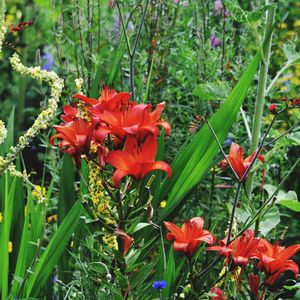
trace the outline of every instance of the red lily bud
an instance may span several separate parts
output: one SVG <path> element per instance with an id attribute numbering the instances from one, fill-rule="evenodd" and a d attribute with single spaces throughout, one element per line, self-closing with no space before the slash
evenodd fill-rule
<path id="1" fill-rule="evenodd" d="M 114 231 L 114 233 L 117 237 L 121 238 L 124 242 L 123 253 L 124 257 L 126 255 L 133 242 L 134 239 L 128 235 L 122 230 L 118 228 L 117 227 Z"/>
<path id="2" fill-rule="evenodd" d="M 249 276 L 248 281 L 248 283 L 253 294 L 257 297 L 258 297 L 259 293 L 259 291 L 260 279 L 258 275 L 254 275 L 252 272 Z"/>
<path id="3" fill-rule="evenodd" d="M 215 300 L 227 300 L 227 298 L 225 294 L 221 289 L 217 287 L 213 287 L 211 290 L 211 294 L 212 293 L 216 296 L 212 296 L 212 298 L 210 299 Z"/>

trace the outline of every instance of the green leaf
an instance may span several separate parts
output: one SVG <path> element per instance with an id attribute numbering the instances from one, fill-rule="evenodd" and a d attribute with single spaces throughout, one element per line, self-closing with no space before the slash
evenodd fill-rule
<path id="1" fill-rule="evenodd" d="M 217 82 L 215 83 L 209 83 L 201 84 L 197 85 L 195 89 L 193 91 L 193 95 L 199 97 L 200 100 L 223 100 L 227 99 L 228 96 L 230 92 L 228 84 L 224 82 Z"/>
<path id="2" fill-rule="evenodd" d="M 136 232 L 152 224 L 148 223 L 138 223 L 135 227 L 132 233 Z"/>
<path id="3" fill-rule="evenodd" d="M 118 70 L 123 56 L 124 52 L 126 48 L 125 47 L 123 44 L 124 40 L 123 36 L 119 42 L 117 49 L 115 51 L 114 59 L 112 63 L 112 67 L 108 78 L 108 85 L 112 85 L 112 83 L 113 83 Z"/>
<path id="4" fill-rule="evenodd" d="M 83 209 L 81 202 L 77 200 L 67 215 L 62 222 L 58 229 L 55 233 L 50 242 L 47 246 L 39 261 L 33 269 L 33 272 L 26 284 L 25 293 L 25 297 L 33 296 L 37 296 L 39 292 L 45 285 L 47 280 L 51 274 L 53 269 L 57 263 L 60 257 L 64 252 L 68 242 L 72 235 L 79 221 L 79 219 Z"/>
<path id="5" fill-rule="evenodd" d="M 279 204 L 291 210 L 296 212 L 300 212 L 300 203 L 298 200 L 297 193 L 294 191 L 288 191 L 286 194 L 284 191 L 280 191 L 278 194 L 277 199 L 275 203 L 278 204 Z"/>
<path id="6" fill-rule="evenodd" d="M 4 194 L 5 194 L 3 210 L 3 220 L 0 224 L 0 254 L 1 252 L 0 259 L 0 281 L 1 299 L 7 299 L 8 294 L 9 274 L 9 263 L 10 261 L 8 249 L 8 244 L 10 240 L 11 228 L 12 221 L 13 217 L 13 208 L 15 192 L 16 182 L 16 178 L 12 179 L 12 184 L 9 184 L 9 176 L 6 172 L 4 176 L 5 178 L 5 190 Z"/>
<path id="7" fill-rule="evenodd" d="M 265 236 L 274 228 L 280 223 L 280 214 L 278 209 L 276 206 L 272 206 L 263 217 L 260 222 L 259 227 L 260 232 Z"/>
<path id="8" fill-rule="evenodd" d="M 233 19 L 240 23 L 244 22 L 248 22 L 253 23 L 259 21 L 262 17 L 264 13 L 265 12 L 269 9 L 275 6 L 272 4 L 264 5 L 257 10 L 249 12 L 242 9 L 238 1 L 236 0 L 224 0 L 225 5 L 229 10 Z"/>
<path id="9" fill-rule="evenodd" d="M 284 288 L 288 290 L 298 289 L 299 291 L 300 287 L 300 282 L 296 283 L 295 285 L 291 286 L 286 286 L 285 284 Z"/>
<path id="10" fill-rule="evenodd" d="M 283 50 L 288 60 L 287 64 L 288 63 L 289 64 L 293 63 L 294 64 L 296 63 L 300 63 L 300 54 L 295 50 L 295 46 L 290 44 L 286 44 L 283 46 Z"/>
<path id="11" fill-rule="evenodd" d="M 167 283 L 167 285 L 165 289 L 163 291 L 163 297 L 169 298 L 175 279 L 175 263 L 173 246 L 171 245 L 169 254 L 167 262 L 167 266 L 165 271 L 164 274 L 164 279 Z"/>
<path id="12" fill-rule="evenodd" d="M 280 190 L 277 195 L 276 197 L 276 201 L 275 203 L 283 206 L 291 210 L 298 212 L 300 212 L 300 203 L 298 200 L 297 193 L 294 191 L 290 191 L 286 192 L 282 190 Z M 276 189 L 276 186 L 275 186 L 268 184 L 264 187 L 267 192 L 269 197 L 273 194 Z"/>

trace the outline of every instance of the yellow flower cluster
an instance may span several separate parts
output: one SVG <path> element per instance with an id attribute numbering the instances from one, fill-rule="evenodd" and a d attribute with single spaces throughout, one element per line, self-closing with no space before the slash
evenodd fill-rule
<path id="1" fill-rule="evenodd" d="M 47 192 L 45 187 L 41 187 L 40 185 L 35 185 L 35 187 L 32 192 L 32 194 L 33 196 L 38 198 L 41 193 L 43 197 L 46 197 L 46 192 Z"/>
<path id="2" fill-rule="evenodd" d="M 10 151 L 5 158 L 0 157 L 0 175 L 8 168 L 9 164 L 16 159 L 16 155 L 26 147 L 30 142 L 40 131 L 48 128 L 52 119 L 55 115 L 58 106 L 57 104 L 61 95 L 63 87 L 63 80 L 59 78 L 55 72 L 48 72 L 43 70 L 39 67 L 27 67 L 22 64 L 19 57 L 17 53 L 14 53 L 10 60 L 12 66 L 15 70 L 21 74 L 24 74 L 38 80 L 47 82 L 49 84 L 51 91 L 51 96 L 48 102 L 48 107 L 39 114 L 31 128 L 29 128 L 25 134 L 19 138 L 19 142 L 17 146 L 11 147 Z"/>
<path id="3" fill-rule="evenodd" d="M 84 102 L 79 100 L 77 107 L 78 113 L 77 112 L 77 117 L 78 117 L 88 122 L 90 121 L 90 116 L 89 118 L 88 109 L 87 111 L 86 106 Z"/>
<path id="4" fill-rule="evenodd" d="M 0 146 L 3 143 L 7 135 L 7 130 L 3 121 L 0 120 Z"/>
<path id="5" fill-rule="evenodd" d="M 116 236 L 115 236 L 112 234 L 107 234 L 105 235 L 104 235 L 102 239 L 105 244 L 111 249 L 119 250 L 118 249 L 118 245 Z"/>
<path id="6" fill-rule="evenodd" d="M 0 57 L 1 59 L 2 45 L 5 37 L 6 29 L 6 28 L 4 24 L 5 20 L 5 14 L 6 8 L 5 1 L 1 1 L 0 8 Z"/>
<path id="7" fill-rule="evenodd" d="M 106 194 L 104 188 L 102 184 L 100 174 L 101 176 L 101 170 L 99 166 L 92 162 L 89 162 L 89 182 L 90 194 L 95 210 L 96 214 L 100 217 L 104 218 L 106 223 L 114 225 L 117 222 L 113 218 L 114 210 L 110 204 L 110 198 Z M 104 234 L 102 240 L 109 248 L 118 250 L 117 237 L 112 234 Z M 105 230 L 103 227 L 102 229 L 104 232 Z"/>
<path id="8" fill-rule="evenodd" d="M 82 78 L 79 78 L 75 79 L 75 84 L 79 94 L 80 93 L 82 92 L 82 86 L 84 82 Z"/>
<path id="9" fill-rule="evenodd" d="M 29 177 L 25 169 L 23 172 L 18 171 L 13 163 L 8 163 L 7 169 L 9 172 L 11 176 L 16 177 L 22 178 L 23 181 L 27 184 L 31 186 L 33 190 L 32 194 L 34 195 L 34 192 L 37 198 L 39 203 L 45 202 L 46 200 L 45 196 L 41 189 L 41 187 L 33 184 L 29 179 Z"/>
<path id="10" fill-rule="evenodd" d="M 110 197 L 106 195 L 105 190 L 102 184 L 101 177 L 101 170 L 99 166 L 92 162 L 89 162 L 89 181 L 90 195 L 97 215 L 105 219 L 106 223 L 109 224 L 114 224 L 117 222 L 113 219 L 112 215 L 114 212 L 110 204 Z"/>

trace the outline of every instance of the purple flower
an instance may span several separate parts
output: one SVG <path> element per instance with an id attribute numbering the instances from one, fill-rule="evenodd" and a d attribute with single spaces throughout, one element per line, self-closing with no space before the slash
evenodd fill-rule
<path id="1" fill-rule="evenodd" d="M 174 4 L 179 4 L 180 0 L 174 0 Z"/>
<path id="2" fill-rule="evenodd" d="M 152 286 L 154 289 L 162 289 L 166 288 L 167 284 L 167 282 L 163 280 L 161 281 L 155 281 Z"/>
<path id="3" fill-rule="evenodd" d="M 223 9 L 224 7 L 222 1 L 223 0 L 215 0 L 214 7 L 214 11 L 215 15 L 221 15 L 223 13 Z M 225 12 L 225 16 L 228 17 L 230 16 L 230 13 L 228 9 L 226 7 Z"/>
<path id="4" fill-rule="evenodd" d="M 214 49 L 219 47 L 221 44 L 221 40 L 214 35 L 211 35 L 210 40 L 210 44 L 211 48 L 215 48 Z"/>
<path id="5" fill-rule="evenodd" d="M 134 32 L 134 27 L 135 29 L 133 22 L 131 21 L 129 21 L 128 26 L 128 31 L 133 32 Z"/>
<path id="6" fill-rule="evenodd" d="M 115 38 L 115 43 L 117 43 L 120 37 L 120 19 L 118 14 L 117 13 L 114 17 L 114 28 L 113 26 L 114 30 Z"/>
<path id="7" fill-rule="evenodd" d="M 54 61 L 53 55 L 50 53 L 46 53 L 44 54 L 43 54 L 42 58 L 44 62 L 43 66 L 42 64 L 42 69 L 46 71 L 51 71 L 53 69 Z"/>
<path id="8" fill-rule="evenodd" d="M 215 13 L 216 15 L 220 15 L 222 13 L 223 5 L 221 0 L 215 0 L 214 7 Z"/>

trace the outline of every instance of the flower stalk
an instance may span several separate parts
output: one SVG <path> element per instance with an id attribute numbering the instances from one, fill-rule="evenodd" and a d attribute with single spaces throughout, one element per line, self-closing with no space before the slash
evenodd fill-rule
<path id="1" fill-rule="evenodd" d="M 270 55 L 272 42 L 272 34 L 275 15 L 276 8 L 275 6 L 271 6 L 267 13 L 266 19 L 265 32 L 265 37 L 266 43 L 264 46 L 263 52 L 264 58 L 261 64 L 259 75 L 258 91 L 255 106 L 252 135 L 251 146 L 250 151 L 254 151 L 258 148 L 262 124 L 263 110 L 265 102 L 266 88 L 269 66 Z M 252 188 L 253 182 L 253 174 L 250 175 L 246 184 L 246 191 L 249 199 L 251 197 Z M 266 0 L 266 5 L 270 4 L 268 0 Z M 271 38 L 267 39 L 268 35 Z"/>

